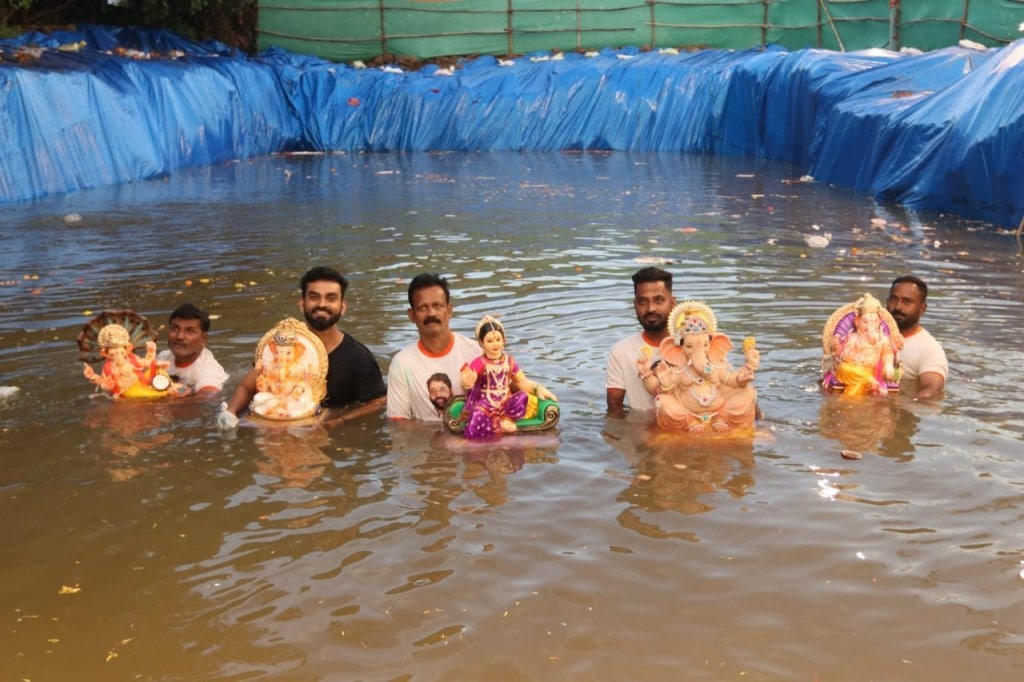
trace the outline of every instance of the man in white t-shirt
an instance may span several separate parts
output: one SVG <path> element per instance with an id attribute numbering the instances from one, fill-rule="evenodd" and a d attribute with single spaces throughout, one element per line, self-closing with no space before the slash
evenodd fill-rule
<path id="1" fill-rule="evenodd" d="M 190 303 L 183 303 L 170 314 L 167 336 L 169 349 L 158 354 L 157 360 L 170 363 L 167 371 L 174 381 L 187 387 L 187 390 L 180 395 L 189 395 L 202 392 L 217 392 L 221 390 L 228 376 L 226 372 L 206 346 L 210 324 L 209 316 L 205 311 Z"/>
<path id="2" fill-rule="evenodd" d="M 644 357 L 647 361 L 646 375 L 650 375 L 652 363 L 659 359 L 658 348 L 662 340 L 669 336 L 668 325 L 668 316 L 676 304 L 672 291 L 672 274 L 666 271 L 655 267 L 645 267 L 632 275 L 634 291 L 634 309 L 642 330 L 614 344 L 608 355 L 606 377 L 606 398 L 608 415 L 612 417 L 624 417 L 626 403 L 634 410 L 654 410 L 654 398 L 643 385 L 643 375 L 637 365 L 637 360 Z"/>
<path id="3" fill-rule="evenodd" d="M 934 398 L 943 392 L 948 369 L 948 363 L 943 349 L 930 333 L 919 325 L 919 321 L 927 308 L 928 286 L 922 279 L 908 275 L 896 278 L 891 285 L 886 305 L 896 322 L 904 338 L 904 346 L 899 354 L 902 373 L 901 382 L 916 382 L 917 388 L 914 399 Z"/>
<path id="4" fill-rule="evenodd" d="M 431 398 L 428 386 L 434 374 L 447 375 L 450 385 L 461 388 L 460 369 L 481 353 L 481 348 L 476 342 L 451 330 L 450 323 L 453 313 L 448 282 L 445 278 L 433 273 L 423 273 L 413 278 L 408 289 L 408 317 L 417 327 L 419 339 L 395 354 L 388 369 L 387 413 L 392 420 L 405 420 L 440 421 L 441 416 Z"/>

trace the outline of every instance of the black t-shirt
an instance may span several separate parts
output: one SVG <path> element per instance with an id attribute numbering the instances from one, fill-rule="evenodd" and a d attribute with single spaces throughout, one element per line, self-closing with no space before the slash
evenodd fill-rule
<path id="1" fill-rule="evenodd" d="M 321 405 L 327 407 L 342 407 L 357 401 L 366 402 L 386 395 L 386 387 L 379 366 L 369 349 L 346 332 L 341 344 L 328 355 L 327 394 Z"/>

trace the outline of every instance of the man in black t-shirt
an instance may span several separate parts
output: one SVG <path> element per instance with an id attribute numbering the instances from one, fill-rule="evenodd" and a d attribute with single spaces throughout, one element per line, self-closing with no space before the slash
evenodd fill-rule
<path id="1" fill-rule="evenodd" d="M 348 282 L 342 275 L 332 268 L 318 266 L 309 270 L 300 280 L 301 297 L 300 304 L 308 329 L 320 339 L 328 355 L 327 395 L 321 404 L 325 407 L 342 408 L 361 403 L 337 416 L 332 416 L 325 420 L 334 425 L 379 411 L 386 406 L 386 387 L 378 365 L 371 352 L 355 338 L 339 329 L 338 324 L 347 307 L 344 297 Z M 257 371 L 253 368 L 244 378 L 228 402 L 223 405 L 217 422 L 221 429 L 230 430 L 237 426 L 239 412 L 248 406 L 256 392 Z"/>

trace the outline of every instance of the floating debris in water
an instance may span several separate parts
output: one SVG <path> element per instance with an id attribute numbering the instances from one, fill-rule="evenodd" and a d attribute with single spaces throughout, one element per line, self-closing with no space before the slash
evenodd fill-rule
<path id="1" fill-rule="evenodd" d="M 68 224 L 77 223 L 82 221 L 82 216 L 77 213 L 70 213 L 64 216 L 64 222 Z"/>
<path id="2" fill-rule="evenodd" d="M 853 460 L 857 460 L 862 459 L 863 455 L 859 452 L 852 450 L 842 450 L 841 454 L 843 458 Z"/>
<path id="3" fill-rule="evenodd" d="M 816 248 L 824 248 L 828 246 L 832 237 L 831 233 L 827 232 L 821 235 L 804 235 L 804 241 L 809 247 Z M 813 229 L 819 229 L 817 225 L 813 225 Z"/>

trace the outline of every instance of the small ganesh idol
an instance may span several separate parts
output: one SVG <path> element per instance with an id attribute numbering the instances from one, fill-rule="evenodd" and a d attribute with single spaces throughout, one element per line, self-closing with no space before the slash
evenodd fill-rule
<path id="1" fill-rule="evenodd" d="M 827 389 L 841 391 L 849 397 L 868 394 L 887 395 L 889 391 L 898 389 L 899 379 L 897 363 L 898 353 L 903 345 L 903 338 L 893 317 L 872 294 L 864 294 L 855 302 L 842 306 L 831 315 L 824 328 L 822 337 L 823 355 L 823 372 L 822 385 Z"/>
<path id="2" fill-rule="evenodd" d="M 309 417 L 316 414 L 326 393 L 326 377 L 328 365 L 326 350 L 318 337 L 307 329 L 306 325 L 295 318 L 287 318 L 265 334 L 257 347 L 254 366 L 257 373 L 256 392 L 251 402 L 250 410 L 253 415 L 270 420 L 294 420 Z"/>
<path id="3" fill-rule="evenodd" d="M 716 316 L 710 307 L 700 301 L 684 301 L 676 306 L 670 314 L 668 323 L 671 335 L 662 341 L 658 351 L 663 360 L 650 370 L 644 357 L 637 360 L 638 373 L 648 391 L 655 395 L 656 423 L 663 429 L 697 434 L 706 432 L 720 434 L 743 432 L 754 429 L 756 394 L 752 383 L 760 358 L 753 336 L 743 341 L 744 365 L 735 371 L 727 361 L 727 355 L 733 346 L 728 337 L 718 332 Z"/>
<path id="4" fill-rule="evenodd" d="M 105 311 L 85 325 L 78 338 L 84 377 L 114 398 L 161 398 L 181 392 L 181 387 L 172 382 L 166 371 L 167 363 L 156 362 L 155 333 L 150 328 L 145 318 L 131 311 Z M 133 353 L 135 344 L 144 340 L 146 354 L 143 359 Z M 97 373 L 89 363 L 104 360 L 101 372 Z"/>
<path id="5" fill-rule="evenodd" d="M 463 434 L 469 440 L 489 440 L 533 426 L 531 422 L 537 418 L 540 403 L 555 403 L 556 397 L 541 384 L 528 378 L 515 360 L 504 351 L 506 339 L 504 326 L 494 317 L 487 315 L 476 326 L 476 335 L 483 353 L 462 368 L 460 374 L 463 389 L 468 391 L 460 417 L 464 425 Z M 553 413 L 545 404 L 544 415 L 537 426 L 544 428 L 552 427 L 558 416 L 556 404 Z"/>

